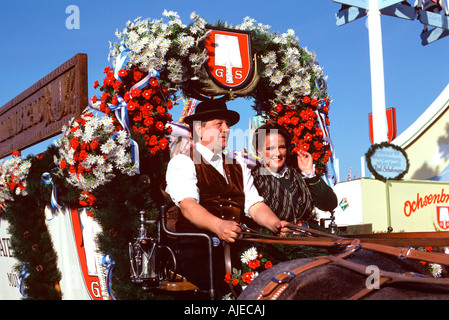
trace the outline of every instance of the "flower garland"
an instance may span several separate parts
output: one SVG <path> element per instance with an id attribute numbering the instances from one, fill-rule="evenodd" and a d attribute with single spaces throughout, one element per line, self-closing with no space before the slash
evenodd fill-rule
<path id="1" fill-rule="evenodd" d="M 132 133 L 142 135 L 148 152 L 151 156 L 155 155 L 160 151 L 166 150 L 170 141 L 165 137 L 170 134 L 172 129 L 166 126 L 167 122 L 173 121 L 169 111 L 173 106 L 172 102 L 167 98 L 168 89 L 153 76 L 146 81 L 142 70 L 134 66 L 128 70 L 120 69 L 117 74 L 120 80 L 115 77 L 114 69 L 110 67 L 106 67 L 104 71 L 106 75 L 100 88 L 103 93 L 100 102 L 96 95 L 92 98 L 92 103 L 99 105 L 98 109 L 108 115 L 112 115 L 111 111 L 114 110 L 116 115 L 122 122 L 122 126 Z M 94 88 L 99 87 L 99 82 L 95 81 Z M 119 104 L 121 109 L 116 108 Z"/>
<path id="2" fill-rule="evenodd" d="M 27 160 L 22 161 L 19 151 L 14 151 L 11 158 L 7 160 L 0 160 L 0 209 L 4 210 L 6 207 L 8 201 L 14 201 L 14 196 L 22 195 L 23 196 L 27 195 L 27 191 L 26 188 L 27 184 L 26 179 L 28 175 L 29 170 L 31 166 L 31 162 Z"/>
<path id="3" fill-rule="evenodd" d="M 131 144 L 128 133 L 120 127 L 117 121 L 114 117 L 99 117 L 91 112 L 85 111 L 79 119 L 71 121 L 68 125 L 63 127 L 63 136 L 54 143 L 59 149 L 59 156 L 54 158 L 58 169 L 58 174 L 63 176 L 69 184 L 81 190 L 82 192 L 79 199 L 79 204 L 83 206 L 92 205 L 95 199 L 90 193 L 99 186 L 110 182 L 115 176 L 117 171 L 130 176 L 135 175 L 138 170 L 138 164 L 132 159 L 131 148 Z"/>
<path id="4" fill-rule="evenodd" d="M 161 73 L 161 76 L 164 80 L 170 93 L 174 93 L 179 89 L 185 89 L 190 86 L 192 80 L 197 81 L 195 77 L 207 59 L 206 49 L 198 47 L 206 32 L 206 21 L 194 13 L 191 14 L 191 18 L 194 19 L 194 23 L 188 27 L 183 24 L 176 12 L 164 10 L 163 15 L 169 18 L 169 23 L 163 23 L 163 19 L 155 20 L 137 18 L 133 22 L 128 21 L 125 29 L 121 32 L 115 32 L 119 42 L 110 44 L 110 49 L 109 58 L 117 59 L 126 50 L 129 57 L 129 65 L 144 70 L 155 70 Z"/>
<path id="5" fill-rule="evenodd" d="M 327 127 L 330 123 L 328 116 L 330 98 L 327 92 L 327 78 L 318 62 L 316 54 L 299 46 L 299 39 L 291 28 L 284 34 L 272 33 L 270 26 L 259 23 L 250 17 L 246 17 L 241 24 L 233 26 L 220 22 L 219 27 L 224 27 L 250 31 L 252 40 L 252 51 L 258 59 L 260 80 L 255 89 L 248 95 L 254 99 L 254 109 L 268 121 L 275 121 L 282 124 L 294 135 L 292 152 L 302 149 L 310 152 L 314 158 L 317 172 L 322 175 L 326 170 L 326 166 L 332 153 L 330 139 L 327 134 Z M 171 96 L 179 91 L 189 98 L 193 88 L 202 88 L 202 71 L 208 59 L 203 39 L 208 35 L 208 23 L 194 12 L 189 17 L 194 21 L 188 26 L 184 25 L 176 12 L 164 10 L 163 14 L 169 20 L 166 24 L 162 19 L 147 19 L 137 18 L 133 22 L 129 21 L 124 29 L 116 32 L 118 42 L 110 44 L 109 57 L 116 62 L 125 61 L 129 62 L 119 72 L 126 73 L 135 70 L 143 73 L 156 74 L 164 85 L 165 95 Z M 152 142 L 157 143 L 153 137 Z"/>

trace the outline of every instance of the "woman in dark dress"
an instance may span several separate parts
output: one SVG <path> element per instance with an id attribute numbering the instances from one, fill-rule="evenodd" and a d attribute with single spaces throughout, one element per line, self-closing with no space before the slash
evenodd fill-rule
<path id="1" fill-rule="evenodd" d="M 267 205 L 277 214 L 279 218 L 296 224 L 306 222 L 310 227 L 317 226 L 315 207 L 324 211 L 331 211 L 338 205 L 337 198 L 331 187 L 326 184 L 321 177 L 315 174 L 313 160 L 310 154 L 304 151 L 299 151 L 296 157 L 289 155 L 290 140 L 288 132 L 283 127 L 273 123 L 269 123 L 257 128 L 253 138 L 253 144 L 261 161 L 252 171 L 254 179 L 254 184 Z"/>

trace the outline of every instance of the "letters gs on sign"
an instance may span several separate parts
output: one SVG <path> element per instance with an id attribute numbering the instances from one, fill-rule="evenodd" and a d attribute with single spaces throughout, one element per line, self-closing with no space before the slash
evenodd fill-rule
<path id="1" fill-rule="evenodd" d="M 227 90 L 231 89 L 236 90 L 245 87 L 252 77 L 254 70 L 254 64 L 252 59 L 251 46 L 251 36 L 249 32 L 245 31 L 237 31 L 232 29 L 218 28 L 210 28 L 210 34 L 206 37 L 205 41 L 207 53 L 209 57 L 208 64 L 208 73 L 212 80 L 219 86 Z"/>

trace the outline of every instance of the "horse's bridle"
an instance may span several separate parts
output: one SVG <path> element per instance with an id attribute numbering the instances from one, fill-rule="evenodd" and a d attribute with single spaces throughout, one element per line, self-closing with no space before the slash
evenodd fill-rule
<path id="1" fill-rule="evenodd" d="M 344 249 L 340 255 L 321 256 L 315 257 L 314 261 L 293 270 L 287 270 L 272 278 L 270 282 L 261 293 L 257 299 L 262 300 L 276 300 L 294 277 L 308 270 L 330 263 L 367 275 L 365 265 L 352 262 L 345 259 L 355 252 L 364 249 L 395 256 L 401 259 L 411 259 L 430 262 L 449 266 L 449 255 L 441 253 L 415 250 L 410 247 L 415 246 L 449 246 L 449 232 L 424 232 L 402 233 L 387 233 L 339 236 L 303 226 L 288 224 L 287 227 L 302 237 L 281 237 L 262 234 L 245 226 L 240 226 L 242 230 L 239 234 L 239 240 L 253 242 L 292 245 L 300 245 Z M 437 278 L 409 273 L 397 273 L 380 270 L 379 286 L 388 283 L 401 282 L 433 284 L 449 286 L 449 278 Z M 372 292 L 372 288 L 365 288 L 349 299 L 359 299 Z M 229 255 L 229 245 L 225 250 L 225 256 Z M 230 268 L 229 259 L 226 258 L 228 268 Z"/>

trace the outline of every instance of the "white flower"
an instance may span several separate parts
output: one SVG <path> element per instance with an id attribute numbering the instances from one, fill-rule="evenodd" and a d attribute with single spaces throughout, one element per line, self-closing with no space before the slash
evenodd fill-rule
<path id="1" fill-rule="evenodd" d="M 124 144 L 126 143 L 128 139 L 128 135 L 126 131 L 122 130 L 121 130 L 117 132 L 117 139 L 116 139 L 119 144 Z"/>
<path id="2" fill-rule="evenodd" d="M 126 153 L 125 149 L 122 147 L 118 147 L 115 154 L 118 157 L 124 157 Z"/>
<path id="3" fill-rule="evenodd" d="M 241 255 L 241 262 L 244 263 L 248 264 L 248 262 L 253 260 L 257 258 L 258 255 L 257 250 L 255 247 L 252 247 L 247 250 Z"/>
<path id="4" fill-rule="evenodd" d="M 89 154 L 86 159 L 86 162 L 88 166 L 91 166 L 95 164 L 96 162 L 96 157 L 94 156 L 95 155 Z"/>
<path id="5" fill-rule="evenodd" d="M 111 163 L 107 163 L 104 167 L 104 171 L 107 172 L 112 172 L 113 170 L 113 165 Z"/>
<path id="6" fill-rule="evenodd" d="M 109 154 L 112 150 L 116 148 L 116 144 L 114 140 L 110 138 L 100 147 L 102 152 L 106 154 Z"/>
<path id="7" fill-rule="evenodd" d="M 441 277 L 442 271 L 442 266 L 438 264 L 432 263 L 428 265 L 431 269 L 432 275 L 436 278 Z"/>
<path id="8" fill-rule="evenodd" d="M 103 117 L 101 120 L 101 124 L 106 127 L 106 126 L 110 126 L 113 125 L 113 121 L 112 118 L 108 117 Z"/>
<path id="9" fill-rule="evenodd" d="M 255 281 L 253 280 L 260 274 L 256 271 L 252 273 L 251 276 L 251 281 Z"/>

